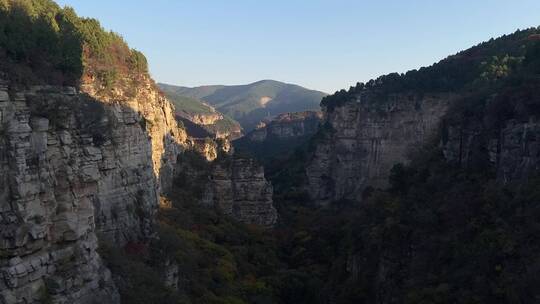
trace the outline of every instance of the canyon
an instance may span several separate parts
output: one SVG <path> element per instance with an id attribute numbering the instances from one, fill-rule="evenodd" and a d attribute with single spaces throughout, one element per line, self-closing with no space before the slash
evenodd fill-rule
<path id="1" fill-rule="evenodd" d="M 154 83 L 143 54 L 130 48 L 119 35 L 104 30 L 96 20 L 78 17 L 71 8 L 61 8 L 49 0 L 31 0 L 24 7 L 16 0 L 2 0 L 0 8 L 0 78 L 0 304 L 69 303 L 207 303 L 211 304 L 278 303 L 385 303 L 530 302 L 538 298 L 536 273 L 540 270 L 538 231 L 538 172 L 540 168 L 540 100 L 538 96 L 540 61 L 539 29 L 532 28 L 485 42 L 420 70 L 385 75 L 331 95 L 268 79 L 242 86 L 207 86 L 190 88 Z"/>

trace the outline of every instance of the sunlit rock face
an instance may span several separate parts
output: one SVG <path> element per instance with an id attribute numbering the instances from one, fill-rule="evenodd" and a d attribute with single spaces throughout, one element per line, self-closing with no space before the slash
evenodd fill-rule
<path id="1" fill-rule="evenodd" d="M 214 124 L 219 120 L 223 119 L 223 115 L 222 115 L 218 113 L 213 113 L 211 114 L 194 114 L 190 116 L 192 121 L 197 124 L 202 125 L 210 125 Z"/>
<path id="2" fill-rule="evenodd" d="M 178 126 L 173 105 L 161 93 L 152 79 L 141 74 L 135 86 L 130 79 L 119 80 L 112 91 L 103 93 L 92 79 L 87 79 L 82 85 L 82 91 L 111 107 L 125 109 L 122 114 L 125 124 L 140 124 L 151 143 L 150 153 L 152 161 L 152 167 L 154 174 L 159 180 L 159 186 L 165 190 L 171 185 L 177 156 L 188 144 L 187 134 L 184 129 Z"/>
<path id="3" fill-rule="evenodd" d="M 319 139 L 312 157 L 307 165 L 306 172 L 308 181 L 307 188 L 311 198 L 320 204 L 326 204 L 332 201 L 343 199 L 360 200 L 365 187 L 385 187 L 392 167 L 397 163 L 406 163 L 411 153 L 436 135 L 439 124 L 454 96 L 446 94 L 425 94 L 421 96 L 413 94 L 398 94 L 391 96 L 386 102 L 378 102 L 369 96 L 360 96 L 330 110 L 324 109 L 325 118 L 323 123 L 324 135 Z"/>
<path id="4" fill-rule="evenodd" d="M 228 139 L 192 138 L 188 138 L 188 142 L 191 149 L 195 151 L 205 159 L 210 162 L 216 160 L 220 154 L 227 155 L 231 155 L 234 150 L 229 140 Z"/>
<path id="5" fill-rule="evenodd" d="M 233 140 L 242 137 L 242 129 L 239 124 L 225 117 L 220 113 L 215 112 L 210 114 L 192 114 L 176 111 L 177 118 L 186 126 L 186 129 L 189 137 L 198 138 L 210 137 L 217 139 Z M 196 125 L 198 130 L 194 130 Z"/>
<path id="6" fill-rule="evenodd" d="M 211 170 L 210 180 L 206 186 L 202 203 L 210 207 L 215 207 L 221 210 L 225 214 L 230 216 L 239 221 L 249 224 L 254 224 L 267 227 L 273 226 L 277 219 L 277 212 L 273 205 L 272 195 L 273 191 L 272 184 L 265 179 L 263 167 L 257 164 L 253 159 L 236 157 L 229 162 L 219 163 Z"/>
<path id="7" fill-rule="evenodd" d="M 186 139 L 185 132 L 177 127 L 171 105 L 157 91 L 150 80 L 146 79 L 128 94 L 120 87 L 106 96 L 94 93 L 89 85 L 80 91 L 71 87 L 36 86 L 28 88 L 11 87 L 4 81 L 0 86 L 0 252 L 1 260 L 0 303 L 40 303 L 46 300 L 56 303 L 119 303 L 119 297 L 109 271 L 104 266 L 97 252 L 98 239 L 121 245 L 127 242 L 147 239 L 153 235 L 153 219 L 158 206 L 158 194 L 171 184 L 178 153 L 182 152 Z"/>

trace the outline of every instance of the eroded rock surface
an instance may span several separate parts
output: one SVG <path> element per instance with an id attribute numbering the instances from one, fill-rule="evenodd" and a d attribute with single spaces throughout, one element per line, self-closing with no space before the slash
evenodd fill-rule
<path id="1" fill-rule="evenodd" d="M 98 238 L 121 245 L 128 241 L 146 239 L 153 234 L 152 223 L 158 204 L 158 193 L 171 184 L 177 157 L 185 143 L 185 133 L 177 127 L 171 105 L 155 89 L 151 81 L 147 79 L 129 95 L 119 88 L 106 99 L 85 87 L 87 94 L 70 87 L 37 86 L 25 89 L 10 87 L 4 81 L 0 86 L 0 254 L 0 303 L 38 303 L 46 300 L 55 303 L 119 303 L 119 297 L 109 272 L 104 266 L 97 252 Z"/>
<path id="2" fill-rule="evenodd" d="M 425 94 L 421 96 L 413 94 L 392 95 L 386 102 L 379 102 L 370 96 L 358 96 L 356 100 L 352 100 L 330 110 L 325 109 L 324 136 L 318 142 L 312 158 L 307 165 L 308 191 L 312 198 L 320 204 L 326 204 L 332 201 L 342 199 L 361 199 L 363 190 L 368 186 L 385 187 L 390 171 L 394 164 L 407 162 L 409 154 L 435 134 L 440 122 L 453 98 L 450 94 Z"/>
<path id="3" fill-rule="evenodd" d="M 272 226 L 277 220 L 277 212 L 273 205 L 272 195 L 273 191 L 272 184 L 265 179 L 263 167 L 257 164 L 253 159 L 245 158 L 233 158 L 230 162 L 220 163 L 213 167 L 204 195 L 202 202 L 206 205 L 218 208 L 225 214 L 230 216 L 242 222 L 250 224 L 255 224 L 268 227 Z"/>

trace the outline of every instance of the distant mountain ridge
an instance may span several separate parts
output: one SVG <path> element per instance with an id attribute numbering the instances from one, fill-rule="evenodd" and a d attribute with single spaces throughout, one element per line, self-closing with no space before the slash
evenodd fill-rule
<path id="1" fill-rule="evenodd" d="M 233 118 L 239 122 L 246 131 L 252 130 L 261 120 L 285 113 L 320 109 L 320 100 L 328 94 L 322 92 L 308 89 L 297 85 L 285 83 L 273 80 L 262 80 L 250 84 L 242 85 L 213 85 L 194 87 L 194 88 L 164 84 L 158 84 L 164 91 L 171 92 L 178 95 L 187 97 L 200 99 L 214 107 L 220 112 Z"/>

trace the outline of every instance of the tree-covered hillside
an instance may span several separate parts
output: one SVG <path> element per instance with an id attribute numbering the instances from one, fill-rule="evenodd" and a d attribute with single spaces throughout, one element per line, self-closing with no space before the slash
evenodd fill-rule
<path id="1" fill-rule="evenodd" d="M 103 91 L 109 90 L 122 78 L 134 78 L 147 74 L 147 62 L 143 54 L 128 47 L 119 34 L 105 31 L 95 19 L 78 17 L 71 7 L 60 8 L 55 2 L 48 0 L 0 0 L 0 68 L 10 80 L 16 83 L 27 84 L 34 84 L 38 83 L 79 85 L 84 78 L 97 82 Z"/>
<path id="2" fill-rule="evenodd" d="M 433 92 L 471 92 L 486 87 L 490 87 L 494 82 L 515 75 L 515 72 L 525 65 L 529 65 L 525 60 L 532 60 L 539 39 L 540 29 L 533 28 L 524 30 L 519 30 L 512 34 L 493 39 L 458 53 L 428 67 L 424 67 L 404 73 L 392 73 L 364 83 L 359 83 L 347 91 L 342 90 L 324 98 L 322 104 L 330 109 L 363 94 L 374 96 L 372 100 L 383 102 L 394 93 L 412 92 L 418 94 Z"/>
<path id="3" fill-rule="evenodd" d="M 194 116 L 203 117 L 221 116 L 221 118 L 217 120 L 212 124 L 200 125 L 195 128 L 201 128 L 212 134 L 230 134 L 234 137 L 241 135 L 242 128 L 238 122 L 226 115 L 224 115 L 202 100 L 195 97 L 186 96 L 179 93 L 179 88 L 175 86 L 159 83 L 159 86 L 168 99 L 174 104 L 176 113 L 179 119 L 183 121 L 186 126 L 186 120 L 194 120 Z M 199 137 L 190 131 L 190 127 L 186 129 L 191 136 Z M 196 119 L 195 122 L 187 123 L 190 125 L 197 124 Z M 196 132 L 197 134 L 201 134 L 200 132 Z"/>
<path id="4" fill-rule="evenodd" d="M 177 111 L 183 111 L 187 113 L 194 114 L 212 114 L 216 112 L 211 107 L 207 105 L 203 102 L 194 98 L 183 96 L 171 94 L 164 90 L 163 90 L 166 95 L 173 104 L 174 104 Z"/>

